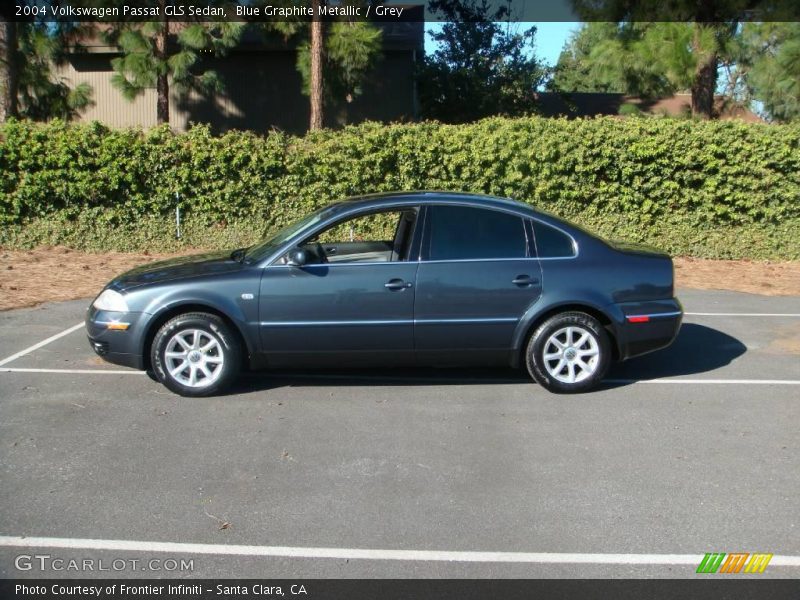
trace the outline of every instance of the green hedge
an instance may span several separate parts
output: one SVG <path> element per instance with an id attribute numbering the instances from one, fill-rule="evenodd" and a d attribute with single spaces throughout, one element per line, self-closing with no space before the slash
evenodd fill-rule
<path id="1" fill-rule="evenodd" d="M 40 244 L 63 244 L 81 249 L 166 251 L 186 247 L 226 247 L 251 244 L 268 229 L 285 224 L 316 207 L 350 195 L 388 190 L 439 189 L 479 192 L 516 198 L 559 214 L 607 236 L 650 243 L 676 254 L 723 258 L 800 259 L 800 125 L 763 125 L 650 118 L 572 120 L 536 118 L 511 119 L 493 118 L 472 124 L 452 126 L 430 123 L 391 125 L 372 123 L 297 137 L 276 133 L 263 137 L 237 131 L 214 137 L 205 126 L 177 135 L 162 127 L 148 131 L 110 130 L 101 125 L 38 124 L 12 121 L 0 126 L 0 245 L 25 248 Z M 181 240 L 175 240 L 174 211 L 180 205 L 185 226 Z"/>

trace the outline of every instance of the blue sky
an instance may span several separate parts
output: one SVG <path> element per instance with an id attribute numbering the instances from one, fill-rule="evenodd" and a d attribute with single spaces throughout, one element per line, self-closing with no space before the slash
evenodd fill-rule
<path id="1" fill-rule="evenodd" d="M 573 22 L 522 22 L 517 24 L 522 30 L 531 26 L 537 26 L 535 41 L 536 47 L 535 52 L 537 57 L 549 65 L 554 66 L 561 51 L 571 32 L 579 27 L 581 23 Z M 430 37 L 426 34 L 425 52 L 431 52 L 435 47 Z M 443 25 L 440 23 L 428 23 L 426 27 L 426 32 L 431 29 L 437 29 Z"/>

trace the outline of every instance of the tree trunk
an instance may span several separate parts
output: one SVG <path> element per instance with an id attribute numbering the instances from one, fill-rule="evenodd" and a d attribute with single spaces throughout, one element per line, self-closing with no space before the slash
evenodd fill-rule
<path id="1" fill-rule="evenodd" d="M 157 125 L 169 124 L 170 120 L 169 93 L 169 84 L 167 75 L 159 75 L 157 79 Z"/>
<path id="2" fill-rule="evenodd" d="M 312 8 L 314 15 L 311 25 L 310 71 L 310 129 L 314 130 L 323 128 L 323 71 L 322 67 L 323 59 L 323 22 L 318 18 L 319 8 L 324 0 L 312 0 Z"/>
<path id="3" fill-rule="evenodd" d="M 157 98 L 157 125 L 169 124 L 170 118 L 170 105 L 169 82 L 167 69 L 163 68 L 161 72 L 157 76 L 156 84 Z M 160 65 L 166 66 L 167 56 L 167 48 L 169 32 L 169 21 L 165 18 L 162 28 L 156 36 L 155 43 L 155 56 Z"/>
<path id="4" fill-rule="evenodd" d="M 709 25 L 704 23 L 695 23 L 694 50 L 698 58 L 698 62 L 695 73 L 694 81 L 691 88 L 691 107 L 693 116 L 709 119 L 714 118 L 714 103 L 718 72 L 718 57 L 716 52 L 705 51 L 699 47 L 700 28 Z"/>
<path id="5" fill-rule="evenodd" d="M 17 55 L 18 48 L 17 31 L 17 24 L 0 16 L 0 121 L 4 121 L 9 117 L 17 116 L 18 108 L 19 61 Z"/>

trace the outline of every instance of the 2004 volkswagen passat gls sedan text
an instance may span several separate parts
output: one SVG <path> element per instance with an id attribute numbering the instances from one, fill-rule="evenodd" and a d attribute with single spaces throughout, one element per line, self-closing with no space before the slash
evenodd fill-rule
<path id="1" fill-rule="evenodd" d="M 112 280 L 88 309 L 86 325 L 93 350 L 110 362 L 149 370 L 169 389 L 186 396 L 212 395 L 231 383 L 244 367 L 451 365 L 524 365 L 539 384 L 552 392 L 582 392 L 599 384 L 613 360 L 622 360 L 670 345 L 680 326 L 683 308 L 674 296 L 672 260 L 666 255 L 646 248 L 606 242 L 573 225 L 518 202 L 486 196 L 441 192 L 417 192 L 361 196 L 316 211 L 251 248 L 173 259 L 136 268 Z"/>

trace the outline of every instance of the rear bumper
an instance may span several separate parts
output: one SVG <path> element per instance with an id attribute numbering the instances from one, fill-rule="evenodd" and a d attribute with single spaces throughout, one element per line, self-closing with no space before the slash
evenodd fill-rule
<path id="1" fill-rule="evenodd" d="M 619 320 L 617 324 L 617 338 L 620 361 L 661 349 L 670 345 L 677 336 L 682 322 L 683 312 L 681 305 L 677 298 L 663 301 L 635 303 L 625 303 L 616 305 L 619 311 Z"/>
<path id="2" fill-rule="evenodd" d="M 89 343 L 94 352 L 108 362 L 141 370 L 145 367 L 141 351 L 142 345 L 141 335 L 144 329 L 144 322 L 149 315 L 134 312 L 122 313 L 97 310 L 91 305 L 87 311 L 85 323 Z M 127 330 L 109 329 L 111 323 L 116 324 L 127 324 Z"/>

